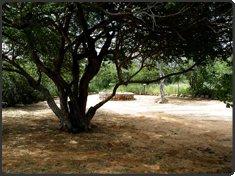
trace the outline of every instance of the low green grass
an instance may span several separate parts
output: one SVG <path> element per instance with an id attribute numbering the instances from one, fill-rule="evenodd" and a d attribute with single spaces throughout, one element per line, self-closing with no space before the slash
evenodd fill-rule
<path id="1" fill-rule="evenodd" d="M 160 94 L 160 88 L 159 84 L 150 84 L 145 86 L 142 84 L 131 84 L 127 86 L 120 86 L 117 90 L 117 92 L 126 92 L 143 93 L 156 94 Z M 190 85 L 186 83 L 174 83 L 176 84 L 172 84 L 164 85 L 164 90 L 165 94 L 190 94 L 189 87 L 190 89 Z M 110 89 L 105 89 L 101 91 L 112 92 L 112 88 L 108 88 Z"/>

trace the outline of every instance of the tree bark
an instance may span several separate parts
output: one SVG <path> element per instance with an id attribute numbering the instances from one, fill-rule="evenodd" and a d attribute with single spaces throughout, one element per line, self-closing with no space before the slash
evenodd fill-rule
<path id="1" fill-rule="evenodd" d="M 61 124 L 63 130 L 74 133 L 76 133 L 90 130 L 90 122 L 93 117 L 94 116 L 97 109 L 92 107 L 89 109 L 87 113 L 86 112 L 86 108 L 88 93 L 88 88 L 89 84 L 92 79 L 98 72 L 101 66 L 101 62 L 100 58 L 96 57 L 93 57 L 88 59 L 89 62 L 85 69 L 85 71 L 80 81 L 79 80 L 79 85 L 74 85 L 74 84 L 78 84 L 78 76 L 75 71 L 74 69 L 73 74 L 74 72 L 73 77 L 75 79 L 73 82 L 74 90 L 72 96 L 70 96 L 70 101 L 67 101 L 67 95 L 63 88 L 58 88 L 59 92 L 61 108 L 61 111 L 68 115 L 68 120 L 71 124 L 72 125 L 68 128 L 65 124 Z M 75 90 L 77 87 L 78 91 Z"/>
<path id="2" fill-rule="evenodd" d="M 67 115 L 68 114 L 64 114 L 59 107 L 58 107 L 50 93 L 47 89 L 40 85 L 36 86 L 35 88 L 40 91 L 45 95 L 46 99 L 47 102 L 49 106 L 57 117 L 59 118 L 60 122 L 63 127 L 63 131 L 64 130 L 68 132 L 70 132 L 74 131 L 73 127 Z"/>
<path id="3" fill-rule="evenodd" d="M 164 80 L 166 79 L 161 79 L 160 82 L 160 91 L 161 99 L 157 101 L 157 103 L 161 103 L 164 104 L 168 102 L 169 101 L 165 98 L 164 89 Z M 158 63 L 158 61 L 156 61 L 156 63 L 158 67 L 160 78 L 164 76 L 165 76 L 161 68 L 162 68 L 162 62 Z"/>

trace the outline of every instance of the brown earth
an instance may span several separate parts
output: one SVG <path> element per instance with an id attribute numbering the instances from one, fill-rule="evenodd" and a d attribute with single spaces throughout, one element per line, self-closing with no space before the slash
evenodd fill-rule
<path id="1" fill-rule="evenodd" d="M 159 97 L 151 96 L 135 95 L 136 100 L 130 101 L 110 101 L 98 110 L 92 122 L 94 127 L 90 132 L 77 134 L 75 135 L 59 131 L 59 122 L 45 102 L 40 102 L 36 104 L 11 108 L 4 108 L 2 111 L 2 171 L 6 173 L 45 173 L 49 174 L 90 173 L 188 173 L 232 173 L 232 109 L 225 108 L 224 104 L 216 100 L 193 100 L 186 98 L 166 97 L 169 101 L 168 104 L 158 104 L 154 101 Z M 100 101 L 97 95 L 90 95 L 88 101 L 88 107 Z"/>

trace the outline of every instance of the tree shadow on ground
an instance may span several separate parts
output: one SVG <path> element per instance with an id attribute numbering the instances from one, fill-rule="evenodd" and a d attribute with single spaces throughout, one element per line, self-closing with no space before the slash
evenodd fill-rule
<path id="1" fill-rule="evenodd" d="M 31 116 L 24 118 L 10 117 L 4 118 L 2 133 L 3 171 L 8 171 L 12 173 L 117 173 L 215 173 L 227 173 L 232 171 L 231 159 L 232 157 L 232 150 L 231 135 L 223 135 L 222 133 L 213 131 L 213 129 L 209 129 L 209 123 L 204 122 L 203 124 L 208 126 L 207 130 L 201 127 L 202 123 L 197 125 L 189 122 L 183 123 L 183 121 L 174 121 L 167 119 L 151 119 L 144 116 L 136 117 L 126 114 L 125 115 L 99 110 L 91 123 L 95 123 L 97 127 L 86 133 L 72 134 L 66 133 L 59 130 L 59 122 L 53 114 L 49 113 L 45 116 L 38 118 Z M 199 150 L 196 148 L 203 145 L 209 146 L 211 150 L 205 151 Z"/>

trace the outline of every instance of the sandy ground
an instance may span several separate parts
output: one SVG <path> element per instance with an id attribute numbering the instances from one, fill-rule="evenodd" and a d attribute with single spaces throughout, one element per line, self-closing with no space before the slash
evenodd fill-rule
<path id="1" fill-rule="evenodd" d="M 201 99 L 193 100 L 186 98 L 166 97 L 169 101 L 168 104 L 158 104 L 154 101 L 159 97 L 153 96 L 134 95 L 136 100 L 130 101 L 110 101 L 97 111 L 97 113 L 92 121 L 97 127 L 93 128 L 91 132 L 78 134 L 74 135 L 59 131 L 59 122 L 44 101 L 36 104 L 3 109 L 2 114 L 2 170 L 6 173 L 50 173 L 48 174 L 69 173 L 232 173 L 232 109 L 226 108 L 224 104 L 216 100 L 205 100 Z M 88 99 L 88 107 L 96 104 L 99 100 L 98 95 L 90 95 Z"/>
<path id="2" fill-rule="evenodd" d="M 217 100 L 195 99 L 199 101 L 191 100 L 193 99 L 189 98 L 166 97 L 170 101 L 166 104 L 157 104 L 153 102 L 157 99 L 156 96 L 149 96 L 135 95 L 136 101 L 110 101 L 103 106 L 100 110 L 106 110 L 121 114 L 125 113 L 134 115 L 135 116 L 141 116 L 145 115 L 145 116 L 150 118 L 154 118 L 160 113 L 177 115 L 174 117 L 180 116 L 180 118 L 184 118 L 187 120 L 196 120 L 205 121 L 215 120 L 232 121 L 232 109 L 226 108 L 225 104 Z M 93 106 L 100 101 L 98 95 L 90 95 L 88 99 L 88 107 Z"/>

